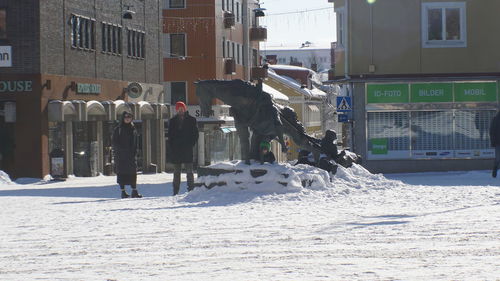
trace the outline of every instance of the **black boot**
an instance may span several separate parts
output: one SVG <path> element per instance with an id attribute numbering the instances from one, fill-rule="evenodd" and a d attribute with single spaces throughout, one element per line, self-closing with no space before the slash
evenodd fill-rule
<path id="1" fill-rule="evenodd" d="M 492 177 L 495 178 L 496 178 L 497 174 L 497 169 L 494 169 L 492 172 Z"/>
<path id="2" fill-rule="evenodd" d="M 124 190 L 126 189 L 121 189 L 121 198 L 128 198 L 131 196 Z"/>
<path id="3" fill-rule="evenodd" d="M 140 195 L 137 190 L 135 185 L 132 185 L 132 192 L 131 197 L 134 198 L 141 198 L 143 197 L 141 193 Z"/>

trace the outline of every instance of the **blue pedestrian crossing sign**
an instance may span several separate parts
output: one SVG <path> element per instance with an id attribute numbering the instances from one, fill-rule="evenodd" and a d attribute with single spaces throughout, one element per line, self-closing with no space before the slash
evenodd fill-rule
<path id="1" fill-rule="evenodd" d="M 343 97 L 337 97 L 337 112 L 348 112 L 352 111 L 352 106 L 351 97 L 341 96 Z"/>

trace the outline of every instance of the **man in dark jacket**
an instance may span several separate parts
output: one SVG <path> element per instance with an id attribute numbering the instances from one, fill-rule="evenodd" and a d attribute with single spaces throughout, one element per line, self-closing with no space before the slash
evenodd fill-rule
<path id="1" fill-rule="evenodd" d="M 187 178 L 188 192 L 194 188 L 193 161 L 193 149 L 198 139 L 198 131 L 196 118 L 190 115 L 185 104 L 179 101 L 176 104 L 175 108 L 177 113 L 174 117 L 170 119 L 168 129 L 168 144 L 170 147 L 171 154 L 170 158 L 174 166 L 173 195 L 177 195 L 179 193 L 180 185 L 180 176 L 183 163 L 186 170 Z"/>
<path id="2" fill-rule="evenodd" d="M 492 146 L 495 147 L 495 159 L 493 168 L 492 172 L 492 176 L 495 177 L 497 176 L 497 171 L 500 164 L 500 110 L 492 120 L 490 126 L 490 141 Z"/>
<path id="3" fill-rule="evenodd" d="M 140 198 L 143 196 L 136 190 L 137 166 L 136 161 L 137 141 L 136 143 L 137 134 L 134 126 L 132 122 L 133 118 L 132 114 L 128 112 L 123 112 L 120 124 L 114 129 L 112 140 L 113 149 L 114 155 L 115 171 L 117 175 L 117 182 L 121 189 L 121 197 L 126 198 L 130 197 L 125 190 L 125 185 L 130 185 L 132 189 L 132 198 Z"/>

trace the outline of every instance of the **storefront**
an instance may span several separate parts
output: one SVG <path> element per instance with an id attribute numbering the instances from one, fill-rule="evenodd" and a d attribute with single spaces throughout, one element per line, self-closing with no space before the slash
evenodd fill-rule
<path id="1" fill-rule="evenodd" d="M 358 135 L 357 143 L 359 148 L 360 143 L 359 136 L 366 135 L 365 147 L 367 166 L 376 171 L 460 170 L 461 166 L 465 170 L 476 167 L 479 169 L 491 166 L 489 162 L 494 156 L 494 151 L 489 142 L 489 126 L 491 120 L 498 110 L 498 81 L 438 81 L 440 82 L 380 83 L 365 83 L 365 133 L 357 131 Z"/>
<path id="2" fill-rule="evenodd" d="M 69 175 L 82 176 L 96 176 L 100 174 L 111 175 L 113 171 L 113 163 L 111 137 L 114 129 L 120 119 L 122 112 L 126 110 L 134 114 L 134 120 L 139 136 L 138 166 L 140 171 L 147 173 L 161 172 L 165 170 L 164 120 L 169 116 L 168 106 L 158 102 L 163 100 L 163 85 L 141 84 L 145 90 L 129 92 L 128 82 L 102 79 L 91 79 L 52 75 L 30 76 L 18 76 L 2 80 L 3 84 L 23 85 L 9 88 L 13 91 L 0 95 L 0 103 L 3 109 L 0 119 L 0 128 L 7 133 L 8 139 L 16 141 L 13 153 L 9 154 L 13 161 L 2 160 L 2 169 L 6 170 L 13 177 L 43 177 L 49 174 L 53 177 L 65 177 Z M 10 117 L 14 111 L 14 121 Z"/>

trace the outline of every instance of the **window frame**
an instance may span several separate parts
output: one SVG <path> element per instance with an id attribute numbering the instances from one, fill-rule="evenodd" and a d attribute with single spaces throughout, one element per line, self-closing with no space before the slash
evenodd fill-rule
<path id="1" fill-rule="evenodd" d="M 186 9 L 186 0 L 181 0 L 183 1 L 183 5 L 182 7 L 178 6 L 180 7 L 172 7 L 172 0 L 166 0 L 167 2 L 166 8 L 169 9 Z"/>
<path id="2" fill-rule="evenodd" d="M 466 2 L 428 2 L 422 3 L 421 26 L 422 33 L 421 31 L 422 48 L 462 48 L 467 47 L 467 29 L 466 6 Z M 446 9 L 449 8 L 459 9 L 460 21 L 460 40 L 452 40 L 446 39 Z M 432 9 L 441 9 L 442 13 L 442 35 L 444 39 L 440 40 L 429 40 L 428 11 Z"/>
<path id="3" fill-rule="evenodd" d="M 175 58 L 186 57 L 187 55 L 187 34 L 185 33 L 170 33 L 168 34 L 169 38 L 169 44 L 168 48 L 169 52 L 168 57 L 171 58 Z M 181 55 L 175 55 L 174 57 L 174 54 L 172 50 L 172 37 L 176 35 L 182 35 L 184 39 L 184 43 L 183 54 Z"/>
<path id="4" fill-rule="evenodd" d="M 172 92 L 173 84 L 176 83 L 180 83 L 184 84 L 184 101 L 187 105 L 188 103 L 188 85 L 187 81 L 169 81 L 168 84 L 169 82 L 168 88 L 169 86 L 168 92 L 169 90 L 169 99 L 171 104 L 176 104 L 174 103 L 178 101 L 173 101 L 173 94 L 172 96 L 173 90 Z"/>
<path id="5" fill-rule="evenodd" d="M 96 51 L 96 29 L 95 27 L 96 23 L 96 19 L 89 17 L 76 14 L 72 13 L 70 16 L 69 25 L 71 26 L 70 31 L 70 35 L 69 37 L 71 48 L 77 50 L 82 50 L 94 52 Z M 79 23 L 75 23 L 76 20 Z"/>
<path id="6" fill-rule="evenodd" d="M 146 55 L 145 50 L 145 45 L 146 35 L 145 31 L 135 29 L 131 28 L 127 28 L 127 57 L 133 58 L 136 59 L 144 60 Z"/>
<path id="7" fill-rule="evenodd" d="M 347 25 L 347 20 L 346 11 L 344 7 L 335 10 L 336 16 L 336 23 L 337 29 L 336 27 L 337 47 L 339 49 L 344 49 L 346 45 L 347 37 L 347 33 L 346 29 Z M 338 14 L 339 16 L 340 14 L 340 20 L 339 18 Z"/>
<path id="8" fill-rule="evenodd" d="M 5 29 L 4 32 L 4 36 L 1 36 L 1 32 L 0 35 L 0 40 L 3 40 L 8 39 L 8 34 L 7 36 L 8 30 L 8 24 L 7 26 L 8 18 L 8 11 L 7 7 L 0 7 L 0 11 L 3 11 L 5 15 L 3 19 L 4 19 L 4 25 Z"/>

